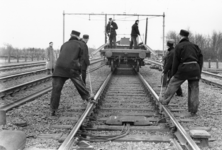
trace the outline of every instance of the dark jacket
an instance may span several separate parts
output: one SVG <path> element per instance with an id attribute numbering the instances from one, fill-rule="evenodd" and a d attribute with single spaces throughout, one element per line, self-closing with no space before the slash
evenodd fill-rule
<path id="1" fill-rule="evenodd" d="M 166 74 L 168 73 L 170 78 L 172 74 L 172 67 L 174 54 L 175 50 L 174 47 L 169 47 L 168 49 L 168 53 L 166 55 L 164 59 L 164 63 L 163 68 L 164 69 L 163 73 Z"/>
<path id="2" fill-rule="evenodd" d="M 83 57 L 82 58 L 83 54 L 82 42 L 80 41 L 75 37 L 71 37 L 70 40 L 65 43 L 61 46 L 60 53 L 56 63 L 55 69 L 53 73 L 53 76 L 64 77 L 68 77 L 68 78 L 73 76 L 80 75 L 81 69 L 80 62 L 82 61 Z"/>
<path id="3" fill-rule="evenodd" d="M 131 34 L 131 36 L 138 37 L 136 36 L 140 35 L 140 33 L 138 27 L 138 23 L 134 23 L 132 27 Z"/>
<path id="4" fill-rule="evenodd" d="M 176 47 L 175 50 L 173 62 L 172 71 L 172 75 L 177 78 L 179 79 L 186 80 L 197 80 L 201 78 L 201 72 L 203 64 L 203 56 L 198 46 L 190 42 L 188 38 L 183 38 Z M 187 63 L 189 62 L 195 62 L 197 63 L 185 64 L 183 63 Z"/>
<path id="5" fill-rule="evenodd" d="M 81 42 L 83 49 L 83 55 L 81 63 L 81 68 L 82 70 L 86 70 L 87 68 L 90 64 L 89 57 L 89 53 L 87 43 L 86 45 L 85 41 L 81 40 Z"/>
<path id="6" fill-rule="evenodd" d="M 106 33 L 111 33 L 110 36 L 116 36 L 117 35 L 115 30 L 119 28 L 118 27 L 116 23 L 112 21 L 110 25 L 110 21 L 107 25 L 106 28 Z M 114 28 L 111 28 L 111 24 L 113 27 Z"/>

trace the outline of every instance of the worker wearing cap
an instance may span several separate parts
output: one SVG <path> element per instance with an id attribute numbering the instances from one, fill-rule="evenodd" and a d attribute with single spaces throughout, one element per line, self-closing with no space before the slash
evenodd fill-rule
<path id="1" fill-rule="evenodd" d="M 55 69 L 53 73 L 52 90 L 51 97 L 51 101 L 50 103 L 52 112 L 52 116 L 54 116 L 59 106 L 61 91 L 65 82 L 67 79 L 71 79 L 82 99 L 87 101 L 91 101 L 94 99 L 90 97 L 90 94 L 80 76 L 81 72 L 81 62 L 83 58 L 84 60 L 83 53 L 83 47 L 79 37 L 80 36 L 80 32 L 72 30 L 71 34 L 71 38 L 61 46 L 60 53 L 56 63 Z"/>
<path id="2" fill-rule="evenodd" d="M 83 35 L 83 38 L 81 39 L 83 47 L 83 56 L 84 58 L 82 59 L 81 66 L 82 79 L 85 84 L 86 84 L 86 73 L 87 69 L 90 64 L 89 57 L 89 53 L 87 43 L 89 39 L 89 35 Z"/>
<path id="3" fill-rule="evenodd" d="M 197 113 L 199 104 L 199 81 L 201 77 L 201 72 L 203 64 L 203 56 L 201 51 L 198 46 L 190 42 L 188 36 L 189 36 L 189 32 L 185 30 L 181 30 L 179 35 L 180 37 L 180 41 L 178 45 L 176 46 L 174 56 L 172 70 L 172 77 L 170 80 L 169 84 L 165 93 L 163 97 L 161 99 L 160 97 L 160 102 L 164 105 L 168 105 L 173 96 L 178 89 L 184 81 L 188 80 L 188 112 L 189 110 L 191 116 L 195 115 Z"/>
<path id="4" fill-rule="evenodd" d="M 106 32 L 109 37 L 110 48 L 115 48 L 116 46 L 116 34 L 117 36 L 116 31 L 118 28 L 117 24 L 111 19 L 113 18 L 109 18 L 109 22 L 106 27 Z"/>
<path id="5" fill-rule="evenodd" d="M 168 41 L 167 39 L 168 53 L 167 51 L 165 58 L 164 56 L 163 72 L 162 84 L 164 88 L 165 87 L 166 89 L 168 82 L 169 84 L 169 81 L 172 76 L 172 70 L 173 58 L 175 49 L 174 48 L 174 43 L 175 43 L 174 39 L 169 39 Z M 183 96 L 182 91 L 182 89 L 180 85 L 179 88 L 176 92 L 177 96 L 181 96 L 181 97 Z"/>

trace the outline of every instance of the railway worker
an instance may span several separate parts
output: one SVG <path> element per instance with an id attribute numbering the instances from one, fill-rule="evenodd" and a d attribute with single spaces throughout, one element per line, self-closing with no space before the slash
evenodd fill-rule
<path id="1" fill-rule="evenodd" d="M 134 24 L 132 26 L 131 33 L 131 37 L 130 48 L 131 50 L 133 45 L 134 45 L 134 49 L 137 49 L 138 48 L 138 44 L 137 39 L 139 34 L 140 36 L 139 27 L 138 29 L 139 20 L 136 20 Z"/>
<path id="2" fill-rule="evenodd" d="M 115 48 L 116 46 L 116 34 L 117 36 L 116 31 L 118 28 L 117 24 L 111 19 L 113 18 L 109 18 L 109 22 L 106 27 L 106 32 L 109 37 L 110 48 Z"/>
<path id="3" fill-rule="evenodd" d="M 89 35 L 83 35 L 83 38 L 81 40 L 83 44 L 83 56 L 86 58 L 82 59 L 81 66 L 82 79 L 85 84 L 86 84 L 86 73 L 87 69 L 90 64 L 89 57 L 89 53 L 87 43 L 89 39 Z"/>
<path id="4" fill-rule="evenodd" d="M 197 113 L 199 104 L 199 80 L 201 77 L 201 72 L 203 64 L 203 56 L 201 51 L 198 46 L 190 42 L 188 36 L 189 36 L 189 32 L 185 30 L 181 30 L 179 36 L 180 34 L 180 41 L 178 45 L 177 45 L 175 49 L 173 62 L 172 71 L 172 77 L 170 80 L 169 84 L 165 93 L 163 97 L 160 98 L 160 102 L 164 105 L 168 105 L 173 96 L 178 89 L 184 81 L 188 80 L 188 112 L 189 110 L 191 116 L 195 115 Z"/>
<path id="5" fill-rule="evenodd" d="M 72 30 L 71 34 L 71 38 L 61 46 L 60 53 L 56 63 L 55 70 L 53 73 L 53 77 L 52 86 L 53 86 L 51 96 L 51 101 L 50 103 L 52 114 L 50 115 L 54 116 L 59 106 L 61 91 L 65 82 L 67 79 L 71 79 L 81 97 L 84 101 L 91 102 L 93 101 L 93 97 L 90 97 L 90 94 L 80 76 L 81 72 L 81 60 L 86 58 L 83 55 L 83 49 L 85 49 L 81 46 L 83 45 L 79 38 L 80 32 Z"/>
<path id="6" fill-rule="evenodd" d="M 51 42 L 50 41 L 49 46 L 46 50 L 45 56 L 46 60 L 46 64 L 47 72 L 48 75 L 52 73 L 51 72 L 53 73 L 55 66 L 56 60 L 53 48 L 53 42 Z"/>
<path id="7" fill-rule="evenodd" d="M 166 88 L 168 84 L 170 79 L 172 76 L 172 70 L 173 58 L 175 50 L 174 47 L 174 43 L 175 43 L 174 39 L 170 39 L 168 40 L 167 41 L 168 51 L 165 56 L 163 60 L 164 60 L 163 68 L 163 72 L 162 85 L 165 89 Z M 181 97 L 183 96 L 182 91 L 182 89 L 180 85 L 179 88 L 176 92 L 177 96 L 181 96 Z"/>

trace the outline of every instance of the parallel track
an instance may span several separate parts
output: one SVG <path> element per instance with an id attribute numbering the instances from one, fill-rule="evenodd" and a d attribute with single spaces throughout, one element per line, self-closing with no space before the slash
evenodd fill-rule
<path id="1" fill-rule="evenodd" d="M 47 64 L 44 62 L 35 62 L 33 63 L 27 63 L 17 64 L 9 65 L 1 66 L 0 68 L 0 72 L 12 70 L 16 70 L 26 68 L 30 68 L 34 67 L 43 66 Z"/>
<path id="2" fill-rule="evenodd" d="M 202 71 L 202 74 L 201 81 L 210 85 L 216 86 L 217 87 L 222 88 L 222 75 L 220 75 L 212 73 L 206 71 Z M 149 60 L 148 62 L 152 64 L 159 65 L 157 66 L 162 66 L 162 63 L 154 61 Z M 212 77 L 219 80 L 215 81 L 217 80 L 213 81 L 212 79 L 206 78 L 209 77 L 207 76 Z"/>
<path id="3" fill-rule="evenodd" d="M 0 91 L 0 98 L 2 98 L 8 95 L 13 95 L 13 94 L 22 90 L 24 90 L 31 87 L 35 86 L 48 81 L 51 80 L 51 75 L 49 75 L 40 79 L 36 79 L 36 80 L 25 83 L 18 85 L 17 85 L 13 87 L 8 88 Z M 91 65 L 93 65 L 94 64 L 102 61 L 102 59 L 98 59 L 93 61 L 92 60 Z M 27 74 L 31 74 L 34 72 L 29 72 L 27 73 L 17 75 L 20 76 L 26 76 Z M 7 77 L 9 78 L 5 77 L 2 79 L 6 80 L 7 80 L 7 79 L 12 77 L 15 78 L 16 74 L 15 76 Z M 43 71 L 45 70 L 40 70 Z"/>
<path id="4" fill-rule="evenodd" d="M 47 69 L 40 69 L 38 70 L 25 72 L 23 73 L 15 74 L 2 77 L 0 77 L 0 82 L 4 82 L 9 81 L 15 79 L 21 78 L 24 77 L 38 74 L 43 73 L 47 71 Z M 94 64 L 103 60 L 102 58 L 98 58 L 96 59 L 89 60 L 91 61 L 91 64 Z"/>

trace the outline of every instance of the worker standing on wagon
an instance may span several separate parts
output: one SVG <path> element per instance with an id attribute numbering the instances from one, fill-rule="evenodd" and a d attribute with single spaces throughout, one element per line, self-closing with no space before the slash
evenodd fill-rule
<path id="1" fill-rule="evenodd" d="M 116 37 L 117 33 L 116 35 L 116 29 L 118 29 L 118 27 L 116 23 L 111 19 L 113 18 L 109 18 L 109 22 L 106 27 L 106 32 L 109 37 L 110 48 L 115 48 L 116 46 Z"/>
<path id="2" fill-rule="evenodd" d="M 56 63 L 55 70 L 53 73 L 52 89 L 50 107 L 51 105 L 52 116 L 54 116 L 59 106 L 61 91 L 65 82 L 67 79 L 71 79 L 82 99 L 92 103 L 93 99 L 90 95 L 90 94 L 80 76 L 81 72 L 81 63 L 82 59 L 86 59 L 85 58 L 83 51 L 83 44 L 80 40 L 79 36 L 80 32 L 72 30 L 71 34 L 71 38 L 65 43 L 61 46 L 60 53 Z"/>
<path id="3" fill-rule="evenodd" d="M 136 20 L 132 27 L 131 32 L 131 37 L 130 48 L 131 50 L 133 45 L 134 45 L 134 49 L 137 49 L 138 48 L 137 44 L 138 46 L 137 38 L 139 34 L 140 36 L 139 27 L 138 29 L 139 20 Z"/>
<path id="4" fill-rule="evenodd" d="M 89 35 L 83 35 L 83 38 L 81 40 L 83 44 L 83 56 L 86 57 L 82 59 L 81 66 L 82 79 L 85 84 L 86 84 L 86 75 L 87 69 L 90 64 L 89 57 L 89 53 L 87 43 L 89 39 Z"/>
<path id="5" fill-rule="evenodd" d="M 174 56 L 172 70 L 172 77 L 170 80 L 169 84 L 165 93 L 163 97 L 160 98 L 160 102 L 164 105 L 168 105 L 173 96 L 178 89 L 184 81 L 188 80 L 188 110 L 192 116 L 196 114 L 198 110 L 199 102 L 199 81 L 201 77 L 201 72 L 203 64 L 203 56 L 201 51 L 198 46 L 190 42 L 188 36 L 189 36 L 189 32 L 185 30 L 181 30 L 179 36 L 180 34 L 180 41 L 178 45 L 176 46 Z"/>
<path id="6" fill-rule="evenodd" d="M 49 46 L 46 50 L 45 56 L 46 60 L 46 64 L 47 72 L 48 75 L 52 73 L 51 72 L 53 73 L 55 66 L 56 59 L 55 58 L 53 47 L 53 42 L 51 42 L 50 41 Z"/>
<path id="7" fill-rule="evenodd" d="M 168 84 L 170 79 L 172 76 L 172 70 L 173 58 L 175 50 L 174 47 L 174 39 L 169 39 L 168 41 L 167 39 L 168 53 L 167 51 L 165 58 L 164 56 L 163 72 L 162 84 L 164 88 L 166 88 Z M 183 96 L 182 91 L 182 89 L 180 85 L 179 88 L 176 92 L 177 96 L 181 96 L 181 97 Z"/>

